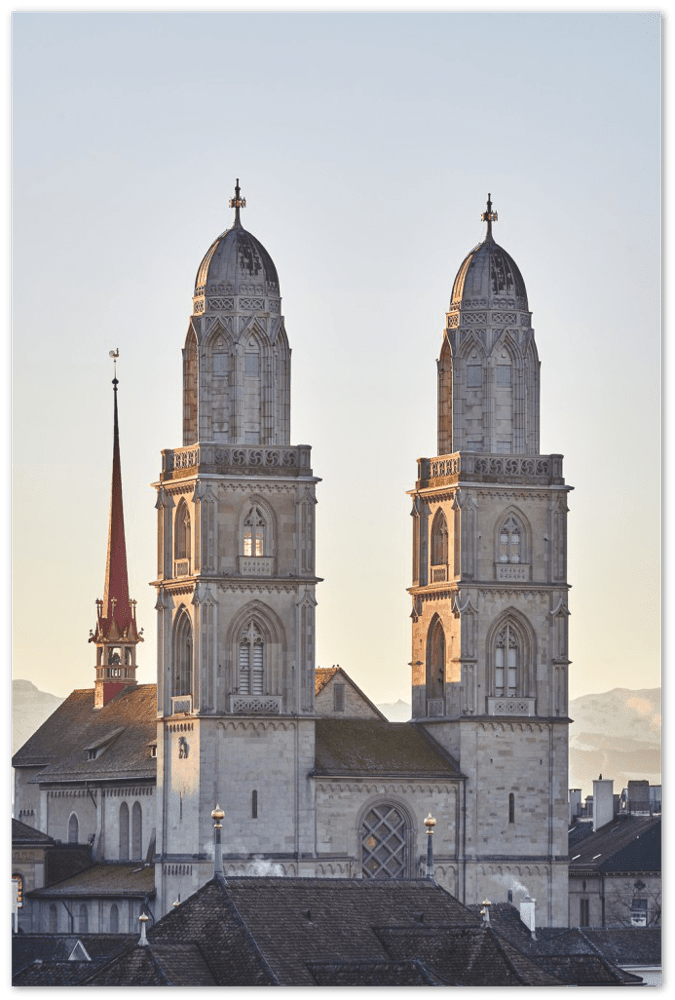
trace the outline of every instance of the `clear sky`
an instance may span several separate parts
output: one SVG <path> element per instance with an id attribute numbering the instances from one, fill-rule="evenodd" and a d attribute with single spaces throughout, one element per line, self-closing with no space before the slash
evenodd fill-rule
<path id="1" fill-rule="evenodd" d="M 242 222 L 269 250 L 278 268 L 292 359 L 292 442 L 311 444 L 318 486 L 318 666 L 342 665 L 374 701 L 410 700 L 410 526 L 408 490 L 415 482 L 417 456 L 436 454 L 436 363 L 453 279 L 466 253 L 484 237 L 479 217 L 489 190 L 499 217 L 495 238 L 515 258 L 526 282 L 541 362 L 541 451 L 564 453 L 569 495 L 571 696 L 614 688 L 659 686 L 660 17 L 658 13 L 476 14 L 21 13 L 13 17 L 13 534 L 14 674 L 58 695 L 94 684 L 94 654 L 87 641 L 104 578 L 112 449 L 111 348 L 120 348 L 120 422 L 130 584 L 147 640 L 139 652 L 141 682 L 155 680 L 155 494 L 161 449 L 182 445 L 181 355 L 197 267 L 213 239 L 233 222 L 228 203 L 237 176 L 248 203 Z"/>

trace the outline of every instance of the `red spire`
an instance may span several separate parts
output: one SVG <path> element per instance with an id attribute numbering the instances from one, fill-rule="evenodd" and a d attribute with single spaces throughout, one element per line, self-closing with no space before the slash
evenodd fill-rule
<path id="1" fill-rule="evenodd" d="M 113 380 L 114 394 L 114 434 L 112 480 L 107 559 L 103 602 L 97 602 L 99 609 L 96 640 L 137 639 L 134 602 L 130 602 L 129 595 L 123 506 L 117 399 L 117 389 L 118 381 L 116 376 Z"/>

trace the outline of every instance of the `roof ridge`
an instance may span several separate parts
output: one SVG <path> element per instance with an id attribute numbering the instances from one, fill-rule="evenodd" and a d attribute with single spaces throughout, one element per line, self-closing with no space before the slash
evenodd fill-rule
<path id="1" fill-rule="evenodd" d="M 225 898 L 226 903 L 236 921 L 242 929 L 247 940 L 252 947 L 252 951 L 258 956 L 263 966 L 264 970 L 270 978 L 272 985 L 284 985 L 279 980 L 253 936 L 230 894 L 224 876 L 218 877 L 214 876 L 213 880 L 219 887 Z"/>

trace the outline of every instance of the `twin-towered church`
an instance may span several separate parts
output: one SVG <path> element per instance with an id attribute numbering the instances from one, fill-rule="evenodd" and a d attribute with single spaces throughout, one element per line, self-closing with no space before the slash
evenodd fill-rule
<path id="1" fill-rule="evenodd" d="M 315 478 L 309 446 L 290 442 L 290 359 L 277 270 L 265 247 L 241 225 L 244 202 L 236 185 L 233 226 L 215 240 L 199 266 L 183 357 L 183 444 L 163 451 L 157 490 L 157 685 L 136 685 L 136 651 L 142 636 L 128 591 L 116 382 L 115 378 L 112 497 L 105 587 L 90 640 L 96 653 L 94 689 L 75 691 L 16 755 L 16 816 L 63 844 L 90 845 L 95 867 L 34 893 L 30 930 L 134 930 L 154 866 L 150 908 L 156 920 L 213 876 L 211 812 L 218 801 L 225 811 L 222 834 L 225 875 L 251 872 L 251 860 L 263 858 L 278 874 L 351 878 L 403 878 L 425 874 L 425 815 L 433 813 L 435 878 L 462 902 L 518 900 L 519 885 L 537 899 L 537 923 L 562 926 L 567 924 L 568 623 L 566 549 L 567 493 L 560 456 L 539 453 L 539 362 L 524 281 L 513 259 L 493 240 L 495 214 L 488 199 L 485 240 L 465 257 L 453 284 L 438 360 L 438 456 L 419 459 L 412 497 L 412 722 L 390 724 L 342 670 L 315 667 Z"/>

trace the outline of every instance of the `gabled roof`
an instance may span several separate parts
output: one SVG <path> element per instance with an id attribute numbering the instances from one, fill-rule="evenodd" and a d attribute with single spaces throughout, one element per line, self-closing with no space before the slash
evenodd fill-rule
<path id="1" fill-rule="evenodd" d="M 319 695 L 322 690 L 337 676 L 345 683 L 349 685 L 372 711 L 380 719 L 386 720 L 386 717 L 359 687 L 347 673 L 340 666 L 336 666 L 329 668 L 316 668 L 315 673 L 315 695 Z"/>
<path id="2" fill-rule="evenodd" d="M 44 847 L 54 844 L 53 838 L 20 821 L 12 818 L 12 845 Z"/>
<path id="3" fill-rule="evenodd" d="M 100 963 L 118 953 L 131 944 L 137 939 L 137 935 L 119 934 L 45 934 L 22 933 L 12 935 L 12 966 L 14 975 L 39 960 L 43 963 L 67 963 L 78 943 L 82 943 L 92 961 Z M 87 974 L 91 973 L 93 968 L 91 963 L 71 963 L 70 964 L 88 964 Z"/>
<path id="4" fill-rule="evenodd" d="M 317 986 L 336 986 L 340 987 L 353 986 L 441 986 L 446 984 L 430 972 L 423 963 L 416 960 L 402 962 L 371 960 L 355 960 L 348 962 L 312 962 L 306 963 Z"/>
<path id="5" fill-rule="evenodd" d="M 597 955 L 585 954 L 564 954 L 562 955 L 547 955 L 540 958 L 541 965 L 554 975 L 571 985 L 586 986 L 639 985 L 642 981 L 641 977 L 625 972 L 612 965 L 603 958 Z"/>
<path id="6" fill-rule="evenodd" d="M 15 767 L 41 768 L 40 773 L 31 780 L 41 783 L 77 780 L 111 780 L 154 779 L 156 775 L 156 760 L 150 756 L 149 744 L 156 742 L 156 685 L 127 686 L 101 709 L 94 709 L 94 689 L 75 690 L 56 710 L 13 757 Z M 88 748 L 99 747 L 106 743 L 107 748 L 94 759 L 89 759 Z"/>
<path id="7" fill-rule="evenodd" d="M 316 723 L 316 760 L 315 775 L 320 776 L 333 776 L 454 778 L 462 777 L 456 762 L 423 728 L 412 723 L 391 723 L 383 719 L 345 719 L 317 718 Z"/>
<path id="8" fill-rule="evenodd" d="M 110 862 L 94 865 L 79 873 L 48 886 L 33 890 L 25 895 L 31 898 L 54 899 L 58 898 L 119 897 L 143 898 L 155 895 L 154 867 L 145 865 L 140 860 L 131 862 Z"/>
<path id="9" fill-rule="evenodd" d="M 595 873 L 644 872 L 661 873 L 661 819 L 623 817 L 616 818 L 591 835 L 576 844 L 570 850 L 570 876 Z"/>

